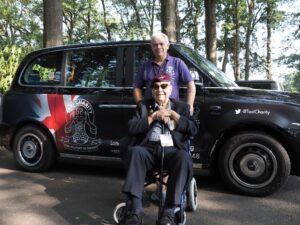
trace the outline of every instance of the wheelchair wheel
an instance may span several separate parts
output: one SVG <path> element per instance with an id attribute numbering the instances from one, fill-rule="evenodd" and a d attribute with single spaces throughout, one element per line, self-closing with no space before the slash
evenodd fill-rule
<path id="1" fill-rule="evenodd" d="M 185 225 L 186 223 L 186 213 L 183 209 L 183 212 L 182 212 L 180 207 L 177 207 L 175 210 L 175 221 L 173 221 L 177 224 L 175 225 Z"/>
<path id="2" fill-rule="evenodd" d="M 113 214 L 113 218 L 116 223 L 116 224 L 120 224 L 119 223 L 124 217 L 126 213 L 126 203 L 124 202 L 120 203 L 114 208 Z"/>
<path id="3" fill-rule="evenodd" d="M 187 210 L 192 212 L 196 211 L 198 203 L 197 200 L 197 184 L 195 178 L 193 177 L 190 182 L 187 193 Z"/>

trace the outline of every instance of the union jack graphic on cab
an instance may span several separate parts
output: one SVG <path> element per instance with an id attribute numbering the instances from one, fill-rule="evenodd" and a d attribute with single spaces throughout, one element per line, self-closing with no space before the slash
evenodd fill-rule
<path id="1" fill-rule="evenodd" d="M 102 140 L 97 138 L 97 128 L 95 124 L 95 114 L 91 104 L 85 99 L 80 98 L 80 96 L 44 94 L 35 95 L 35 105 L 33 108 L 38 117 L 37 119 L 43 123 L 51 132 L 58 145 L 66 149 L 77 151 L 96 151 Z"/>

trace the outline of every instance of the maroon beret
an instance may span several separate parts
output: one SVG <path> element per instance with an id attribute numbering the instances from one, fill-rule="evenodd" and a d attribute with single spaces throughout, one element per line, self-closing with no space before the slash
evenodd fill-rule
<path id="1" fill-rule="evenodd" d="M 156 82 L 170 82 L 171 80 L 171 76 L 169 74 L 165 73 L 157 75 L 153 78 L 152 83 L 153 84 Z"/>

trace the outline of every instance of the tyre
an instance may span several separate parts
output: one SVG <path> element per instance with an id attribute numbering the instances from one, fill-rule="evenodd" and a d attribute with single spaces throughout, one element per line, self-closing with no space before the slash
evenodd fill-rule
<path id="1" fill-rule="evenodd" d="M 261 133 L 248 132 L 233 136 L 224 145 L 219 156 L 219 165 L 220 173 L 223 179 L 228 185 L 230 188 L 243 194 L 254 196 L 266 196 L 272 194 L 284 185 L 290 173 L 291 166 L 289 157 L 283 146 L 275 139 L 267 134 Z"/>
<path id="2" fill-rule="evenodd" d="M 49 138 L 45 132 L 39 128 L 35 126 L 25 126 L 18 131 L 14 138 L 13 145 L 13 151 L 15 159 L 18 165 L 23 169 L 27 171 L 34 172 L 39 172 L 44 171 L 50 168 L 54 163 L 57 157 L 57 155 Z"/>
<path id="3" fill-rule="evenodd" d="M 113 215 L 114 220 L 116 224 L 120 224 L 118 223 L 123 220 L 125 215 L 126 215 L 126 204 L 127 203 L 123 202 L 121 203 L 120 203 L 114 208 Z"/>
<path id="4" fill-rule="evenodd" d="M 197 200 L 197 184 L 195 178 L 193 177 L 190 182 L 189 185 L 187 193 L 187 210 L 192 212 L 196 211 L 198 205 Z"/>

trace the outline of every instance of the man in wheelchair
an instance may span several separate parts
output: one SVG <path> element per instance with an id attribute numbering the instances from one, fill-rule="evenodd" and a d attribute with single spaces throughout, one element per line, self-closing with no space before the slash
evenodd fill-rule
<path id="1" fill-rule="evenodd" d="M 175 100 L 169 98 L 172 90 L 170 74 L 160 74 L 155 76 L 152 82 L 152 91 L 153 99 L 141 102 L 137 107 L 136 115 L 129 121 L 129 132 L 131 136 L 135 138 L 135 144 L 129 148 L 125 160 L 125 165 L 127 174 L 123 188 L 123 192 L 127 197 L 126 205 L 127 211 L 125 216 L 120 223 L 126 225 L 138 225 L 142 224 L 142 198 L 146 173 L 153 170 L 159 169 L 163 163 L 164 170 L 168 172 L 169 176 L 167 184 L 167 191 L 165 203 L 157 222 L 158 225 L 171 225 L 175 224 L 174 220 L 176 207 L 181 204 L 181 197 L 186 187 L 193 175 L 191 156 L 187 148 L 189 139 L 197 133 L 198 128 L 196 123 L 190 114 L 189 105 L 183 102 Z M 162 156 L 162 149 L 164 153 L 163 162 L 161 162 Z"/>

